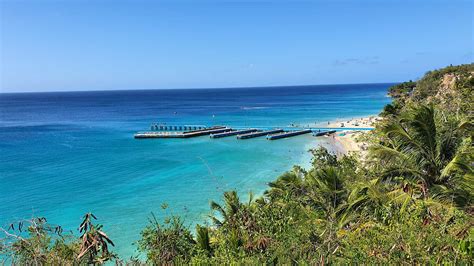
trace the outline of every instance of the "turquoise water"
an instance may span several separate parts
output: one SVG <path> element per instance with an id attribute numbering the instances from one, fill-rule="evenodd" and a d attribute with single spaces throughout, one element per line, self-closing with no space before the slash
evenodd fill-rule
<path id="1" fill-rule="evenodd" d="M 139 239 L 139 232 L 146 224 L 152 211 L 161 219 L 165 214 L 159 206 L 166 202 L 174 214 L 182 215 L 189 224 L 205 220 L 209 212 L 209 200 L 219 200 L 224 191 L 234 189 L 245 199 L 247 192 L 262 193 L 267 184 L 295 164 L 308 165 L 310 160 L 308 149 L 321 144 L 317 138 L 307 135 L 274 141 L 259 138 L 248 140 L 237 140 L 233 137 L 212 140 L 207 136 L 188 139 L 163 139 L 133 140 L 133 132 L 149 129 L 150 122 L 164 122 L 180 124 L 223 124 L 231 126 L 262 126 L 271 127 L 286 126 L 292 123 L 305 124 L 330 121 L 334 119 L 377 114 L 388 101 L 386 90 L 392 84 L 368 84 L 364 85 L 341 85 L 234 89 L 170 90 L 91 92 L 0 94 L 0 155 L 0 225 L 4 226 L 13 221 L 34 216 L 46 216 L 50 222 L 75 231 L 83 214 L 90 211 L 95 214 L 117 246 L 114 250 L 124 258 L 135 254 L 135 247 L 129 244 Z"/>

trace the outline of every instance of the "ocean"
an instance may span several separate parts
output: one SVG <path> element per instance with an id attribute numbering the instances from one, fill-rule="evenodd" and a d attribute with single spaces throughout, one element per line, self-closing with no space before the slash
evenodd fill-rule
<path id="1" fill-rule="evenodd" d="M 285 127 L 291 124 L 306 125 L 338 119 L 378 114 L 390 100 L 386 95 L 389 84 L 358 84 L 354 85 L 330 85 L 251 88 L 121 91 L 64 92 L 0 94 L 0 226 L 7 227 L 9 223 L 22 219 L 41 216 L 47 217 L 49 222 L 76 233 L 83 214 L 93 212 L 116 245 L 114 249 L 123 259 L 136 254 L 136 246 L 132 244 L 140 238 L 140 231 L 145 227 L 152 212 L 160 219 L 170 214 L 181 215 L 192 229 L 195 223 L 204 222 L 210 213 L 209 202 L 213 200 L 219 201 L 224 191 L 236 189 L 243 200 L 250 191 L 259 195 L 266 189 L 266 185 L 296 164 L 308 167 L 311 159 L 308 150 L 321 144 L 321 139 L 306 135 L 274 141 L 259 138 L 239 141 L 234 137 L 211 139 L 207 136 L 187 139 L 153 139 L 139 140 L 132 138 L 135 132 L 149 130 L 151 122 L 163 122 L 171 124 L 224 125 L 238 127 Z M 165 203 L 170 206 L 165 211 L 160 207 Z"/>

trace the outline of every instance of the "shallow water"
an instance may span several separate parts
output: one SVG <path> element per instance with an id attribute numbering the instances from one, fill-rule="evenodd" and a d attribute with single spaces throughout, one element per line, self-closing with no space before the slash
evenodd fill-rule
<path id="1" fill-rule="evenodd" d="M 231 89 L 215 89 L 46 93 L 0 94 L 0 225 L 4 226 L 12 221 L 33 216 L 46 216 L 50 222 L 75 231 L 82 215 L 90 211 L 96 215 L 118 247 L 113 249 L 125 258 L 133 254 L 135 249 L 130 243 L 139 239 L 139 232 L 144 227 L 151 212 L 162 218 L 166 215 L 159 206 L 166 202 L 174 214 L 183 215 L 190 224 L 204 220 L 209 212 L 209 200 L 220 200 L 223 191 L 236 189 L 244 199 L 248 192 L 260 193 L 264 191 L 267 183 L 296 164 L 308 166 L 310 159 L 307 149 L 318 146 L 318 139 L 308 135 L 273 141 L 262 138 L 238 140 L 233 137 L 212 140 L 207 136 L 188 139 L 161 139 L 133 140 L 133 132 L 148 129 L 151 122 L 164 122 L 180 124 L 226 125 L 244 127 L 262 126 L 267 127 L 287 126 L 291 123 L 308 124 L 343 118 L 377 114 L 389 100 L 385 95 L 390 84 L 370 84 Z"/>

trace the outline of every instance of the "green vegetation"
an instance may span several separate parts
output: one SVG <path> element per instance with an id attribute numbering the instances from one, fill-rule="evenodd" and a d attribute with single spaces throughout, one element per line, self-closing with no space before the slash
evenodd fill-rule
<path id="1" fill-rule="evenodd" d="M 474 168 L 474 159 L 472 107 L 474 91 L 474 64 L 449 67 L 428 73 L 419 81 L 399 84 L 389 89 L 394 101 L 382 111 L 383 120 L 364 139 L 370 145 L 367 155 L 353 154 L 338 158 L 323 148 L 312 150 L 313 160 L 311 170 L 296 166 L 270 184 L 267 191 L 260 197 L 242 201 L 235 191 L 225 192 L 222 202 L 211 202 L 211 208 L 215 214 L 209 218 L 209 225 L 198 225 L 193 233 L 178 216 L 171 216 L 162 223 L 152 217 L 149 224 L 142 232 L 142 238 L 138 243 L 138 250 L 147 257 L 145 262 L 135 260 L 130 263 L 169 264 L 353 264 L 471 264 L 474 259 Z M 113 244 L 99 226 L 92 223 L 94 216 L 87 213 L 80 228 L 82 235 L 79 240 L 71 235 L 63 236 L 61 227 L 50 227 L 43 218 L 31 220 L 25 237 L 20 225 L 12 225 L 5 233 L 0 249 L 10 259 L 21 264 L 97 264 L 107 260 L 119 260 L 108 248 Z"/>
<path id="2" fill-rule="evenodd" d="M 468 64 L 457 66 L 451 66 L 438 70 L 427 72 L 423 78 L 416 82 L 409 81 L 394 86 L 389 89 L 389 95 L 393 98 L 393 102 L 385 107 L 382 113 L 385 116 L 398 114 L 401 109 L 421 103 L 424 104 L 432 104 L 440 110 L 449 111 L 456 115 L 466 115 L 473 111 L 472 106 L 474 99 L 474 64 Z"/>
<path id="3" fill-rule="evenodd" d="M 0 253 L 5 261 L 22 265 L 71 265 L 100 264 L 110 259 L 117 258 L 115 254 L 109 251 L 109 245 L 115 245 L 102 230 L 102 226 L 92 222 L 97 218 L 93 214 L 87 213 L 84 217 L 79 229 L 81 236 L 78 238 L 69 232 L 63 232 L 62 226 L 54 226 L 48 223 L 44 217 L 21 221 L 17 223 L 12 223 L 8 229 L 1 229 L 5 237 L 0 239 Z"/>

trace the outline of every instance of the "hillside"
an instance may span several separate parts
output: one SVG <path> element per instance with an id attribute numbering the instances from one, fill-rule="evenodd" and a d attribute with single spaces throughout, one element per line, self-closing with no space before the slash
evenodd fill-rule
<path id="1" fill-rule="evenodd" d="M 474 96 L 474 64 L 467 64 L 458 66 L 451 66 L 441 69 L 427 72 L 423 78 L 415 82 L 411 81 L 402 83 L 394 86 L 389 89 L 389 94 L 393 99 L 393 103 L 386 106 L 384 113 L 397 113 L 403 106 L 416 104 L 420 103 L 437 105 L 441 109 L 452 112 L 459 115 L 466 115 L 473 110 Z"/>

